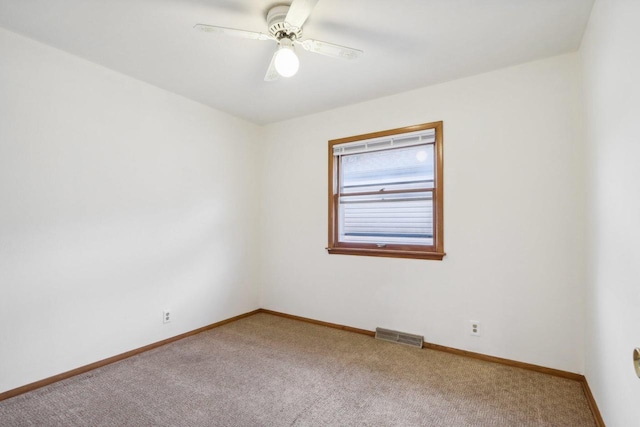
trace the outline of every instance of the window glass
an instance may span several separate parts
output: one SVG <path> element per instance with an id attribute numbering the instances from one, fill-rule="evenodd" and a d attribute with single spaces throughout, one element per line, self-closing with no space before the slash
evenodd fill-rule
<path id="1" fill-rule="evenodd" d="M 433 144 L 425 144 L 411 147 L 361 153 L 341 156 L 341 193 L 349 193 L 386 190 L 384 191 L 415 188 L 433 188 L 434 180 L 434 163 Z"/>

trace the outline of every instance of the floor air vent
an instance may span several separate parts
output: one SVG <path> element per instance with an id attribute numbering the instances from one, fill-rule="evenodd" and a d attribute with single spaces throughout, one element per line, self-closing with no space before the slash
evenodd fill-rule
<path id="1" fill-rule="evenodd" d="M 402 332 L 385 329 L 377 327 L 376 330 L 375 338 L 380 340 L 397 343 L 403 344 L 419 348 L 422 348 L 423 342 L 423 336 L 415 335 Z"/>

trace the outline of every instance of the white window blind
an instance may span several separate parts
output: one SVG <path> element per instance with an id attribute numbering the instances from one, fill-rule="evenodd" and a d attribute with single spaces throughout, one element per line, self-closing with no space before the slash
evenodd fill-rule
<path id="1" fill-rule="evenodd" d="M 338 156 L 348 154 L 353 154 L 391 149 L 396 148 L 406 147 L 435 142 L 435 129 L 430 129 L 426 130 L 407 133 L 391 137 L 385 137 L 375 138 L 333 145 L 333 152 L 334 156 Z"/>

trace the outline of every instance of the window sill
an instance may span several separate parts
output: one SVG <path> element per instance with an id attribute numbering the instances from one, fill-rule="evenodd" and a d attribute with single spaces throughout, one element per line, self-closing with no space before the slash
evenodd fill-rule
<path id="1" fill-rule="evenodd" d="M 405 258 L 435 260 L 441 261 L 446 254 L 442 252 L 411 251 L 405 250 L 373 249 L 336 247 L 330 248 L 328 246 L 327 250 L 329 254 L 353 255 L 382 257 Z"/>

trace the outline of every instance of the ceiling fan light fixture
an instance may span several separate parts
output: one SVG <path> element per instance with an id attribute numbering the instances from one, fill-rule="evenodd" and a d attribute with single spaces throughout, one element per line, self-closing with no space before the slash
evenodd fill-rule
<path id="1" fill-rule="evenodd" d="M 206 24 L 197 24 L 193 27 L 199 31 L 222 34 L 249 39 L 273 42 L 277 42 L 278 46 L 272 56 L 264 78 L 266 82 L 276 81 L 280 77 L 289 78 L 296 74 L 299 68 L 299 60 L 294 49 L 294 44 L 300 45 L 305 51 L 316 54 L 320 54 L 335 58 L 348 59 L 354 59 L 364 53 L 360 50 L 318 40 L 308 39 L 302 39 L 303 26 L 319 0 L 290 0 L 290 5 L 277 5 L 269 9 L 266 19 L 267 21 L 268 33 L 257 32 Z"/>
<path id="2" fill-rule="evenodd" d="M 293 48 L 292 40 L 284 38 L 279 41 L 279 48 L 275 55 L 274 65 L 277 72 L 283 77 L 291 77 L 296 74 L 299 68 L 299 60 Z"/>

